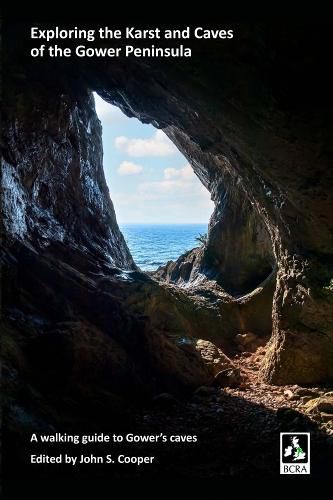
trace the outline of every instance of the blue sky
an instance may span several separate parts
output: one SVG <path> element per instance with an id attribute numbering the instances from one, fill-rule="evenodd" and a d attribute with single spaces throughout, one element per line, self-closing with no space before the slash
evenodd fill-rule
<path id="1" fill-rule="evenodd" d="M 213 210 L 213 205 L 209 193 L 196 176 L 186 160 L 162 131 L 156 129 L 150 125 L 145 125 L 135 118 L 128 118 L 116 107 L 107 103 L 95 94 L 96 110 L 103 128 L 104 168 L 106 179 L 115 208 L 117 219 L 120 224 L 129 223 L 207 223 Z"/>

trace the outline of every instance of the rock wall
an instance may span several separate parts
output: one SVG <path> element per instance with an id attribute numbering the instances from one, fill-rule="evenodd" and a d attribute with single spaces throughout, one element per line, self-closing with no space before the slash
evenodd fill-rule
<path id="1" fill-rule="evenodd" d="M 210 191 L 215 204 L 215 208 L 209 222 L 207 241 L 199 249 L 195 249 L 157 272 L 156 276 L 181 285 L 204 279 L 213 280 L 234 297 L 239 297 L 248 293 L 257 288 L 272 272 L 275 268 L 275 260 L 268 230 L 254 203 L 250 201 L 239 176 L 233 173 L 230 163 L 224 158 L 220 158 L 208 153 L 203 153 L 198 146 L 192 145 L 189 152 L 185 137 L 172 130 L 169 134 L 192 163 L 195 156 L 194 168 L 197 174 Z"/>
<path id="2" fill-rule="evenodd" d="M 86 259 L 103 258 L 112 266 L 135 270 L 135 265 L 117 223 L 113 206 L 104 177 L 101 126 L 95 112 L 93 97 L 86 89 L 75 93 L 71 87 L 58 84 L 46 87 L 37 81 L 28 82 L 7 78 L 4 91 L 6 99 L 2 117 L 3 132 L 2 169 L 2 194 L 3 222 L 7 244 L 20 240 L 37 249 L 56 247 L 58 252 L 67 254 L 68 260 L 72 254 L 86 254 Z"/>

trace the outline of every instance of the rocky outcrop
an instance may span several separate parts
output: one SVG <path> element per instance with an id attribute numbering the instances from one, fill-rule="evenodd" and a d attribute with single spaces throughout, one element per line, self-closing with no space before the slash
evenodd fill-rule
<path id="1" fill-rule="evenodd" d="M 176 262 L 171 262 L 156 272 L 155 276 L 182 286 L 187 285 L 195 281 L 212 280 L 217 283 L 227 292 L 236 298 L 252 291 L 265 281 L 275 268 L 275 260 L 269 233 L 256 208 L 250 203 L 240 183 L 240 179 L 229 174 L 230 164 L 225 160 L 221 160 L 208 153 L 203 153 L 199 148 L 192 146 L 190 162 L 193 154 L 200 159 L 200 174 L 205 165 L 209 165 L 210 171 L 205 173 L 204 180 L 209 176 L 210 180 L 207 186 L 211 192 L 215 205 L 215 209 L 210 219 L 206 243 L 181 256 Z M 182 135 L 180 140 L 176 133 L 172 135 L 179 148 L 186 151 L 186 140 Z"/>
<path id="2" fill-rule="evenodd" d="M 305 408 L 307 412 L 311 413 L 322 412 L 320 413 L 330 414 L 331 416 L 331 420 L 333 420 L 333 395 L 328 393 L 319 398 L 312 399 L 305 404 Z"/>
<path id="3" fill-rule="evenodd" d="M 135 265 L 122 235 L 118 227 L 112 202 L 110 198 L 103 171 L 103 155 L 101 137 L 101 126 L 94 109 L 93 96 L 86 91 L 72 96 L 69 89 L 58 87 L 46 90 L 35 81 L 27 88 L 27 83 L 7 81 L 10 90 L 6 92 L 7 100 L 2 119 L 3 130 L 2 189 L 2 206 L 4 233 L 8 246 L 13 241 L 23 241 L 38 249 L 53 247 L 67 255 L 67 259 L 71 260 L 71 255 L 81 254 L 83 260 L 102 258 L 112 266 L 134 270 Z"/>
<path id="4" fill-rule="evenodd" d="M 333 393 L 329 392 L 317 398 L 312 398 L 312 396 L 307 396 L 308 401 L 305 403 L 304 408 L 305 412 L 309 415 L 315 420 L 323 425 L 331 432 L 333 425 Z"/>
<path id="5" fill-rule="evenodd" d="M 196 341 L 196 348 L 197 350 L 205 361 L 207 365 L 211 370 L 214 375 L 216 375 L 223 370 L 228 369 L 234 368 L 232 361 L 218 348 L 211 342 L 200 339 Z"/>
<path id="6" fill-rule="evenodd" d="M 265 339 L 262 339 L 252 332 L 248 332 L 246 333 L 241 333 L 236 336 L 236 340 L 238 345 L 238 348 L 240 352 L 254 352 L 256 351 L 258 347 L 262 347 L 266 344 Z"/>
<path id="7" fill-rule="evenodd" d="M 196 348 L 196 340 L 202 332 L 202 324 L 216 329 L 223 324 L 222 319 L 216 318 L 216 311 L 207 305 L 190 300 L 183 292 L 169 289 L 159 285 L 145 274 L 135 271 L 114 270 L 111 275 L 108 265 L 84 273 L 51 253 L 40 254 L 21 243 L 16 243 L 5 256 L 4 277 L 7 294 L 4 301 L 5 315 L 3 326 L 5 333 L 4 361 L 10 372 L 13 368 L 32 385 L 36 385 L 44 394 L 63 392 L 71 396 L 77 391 L 87 397 L 94 388 L 134 400 L 138 397 L 147 397 L 165 390 L 174 393 L 182 393 L 212 382 L 214 371 L 209 360 Z M 10 259 L 17 259 L 20 265 L 14 268 L 10 263 Z M 222 358 L 222 353 L 210 343 Z"/>
<path id="8" fill-rule="evenodd" d="M 196 280 L 202 280 L 205 276 L 200 274 L 200 266 L 202 261 L 204 250 L 202 246 L 191 250 L 182 255 L 175 261 L 170 261 L 164 266 L 160 266 L 157 270 L 152 273 L 155 278 L 162 280 L 168 283 L 175 283 L 179 286 L 186 286 L 192 283 Z"/>

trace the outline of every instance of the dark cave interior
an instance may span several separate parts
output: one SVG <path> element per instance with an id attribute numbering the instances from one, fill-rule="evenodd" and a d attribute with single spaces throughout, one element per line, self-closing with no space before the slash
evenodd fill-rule
<path id="1" fill-rule="evenodd" d="M 185 399 L 202 387 L 210 388 L 215 399 L 217 386 L 234 388 L 253 383 L 254 372 L 259 387 L 315 386 L 320 398 L 333 377 L 332 218 L 332 110 L 330 79 L 322 41 L 311 38 L 304 27 L 285 26 L 284 37 L 271 26 L 254 30 L 241 26 L 242 36 L 226 49 L 211 41 L 203 47 L 194 43 L 195 55 L 190 61 L 94 60 L 30 61 L 21 55 L 25 40 L 20 26 L 12 26 L 3 38 L 6 47 L 3 113 L 2 164 L 3 189 L 2 214 L 3 346 L 7 442 L 14 442 L 12 455 L 19 454 L 25 435 L 33 429 L 100 429 L 109 422 L 132 422 L 129 408 L 140 408 L 135 418 L 140 419 L 143 405 L 157 397 L 157 409 L 151 416 L 151 427 L 170 426 L 162 410 L 165 404 L 182 429 L 196 412 L 189 402 L 174 408 L 171 397 L 158 398 L 162 393 Z M 180 257 L 152 276 L 138 271 L 117 224 L 103 173 L 101 129 L 94 107 L 92 90 L 130 116 L 163 129 L 184 155 L 214 199 L 215 209 L 210 221 L 207 245 Z M 262 403 L 258 405 L 226 390 L 222 397 L 227 419 L 215 420 L 202 441 L 209 442 L 217 432 L 233 464 L 239 439 L 227 444 L 225 430 L 235 407 L 251 421 L 259 415 L 268 422 L 268 431 L 278 424 L 293 429 L 293 420 Z M 242 353 L 252 348 L 259 352 L 251 368 Z M 296 412 L 300 427 L 316 425 L 300 412 Z M 245 474 L 252 476 L 266 469 L 263 462 Z M 184 478 L 191 467 L 180 467 Z M 198 429 L 207 416 L 203 409 Z M 246 473 L 241 463 L 236 474 Z M 210 475 L 201 468 L 203 478 Z M 241 416 L 235 428 L 242 426 Z"/>

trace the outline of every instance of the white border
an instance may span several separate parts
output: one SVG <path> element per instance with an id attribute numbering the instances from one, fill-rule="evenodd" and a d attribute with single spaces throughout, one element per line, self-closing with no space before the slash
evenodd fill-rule
<path id="1" fill-rule="evenodd" d="M 284 475 L 288 475 L 281 471 L 283 471 L 283 465 L 286 465 L 283 463 L 282 456 L 283 451 L 282 448 L 282 436 L 285 435 L 304 435 L 308 436 L 308 458 L 307 463 L 308 467 L 308 471 L 307 475 L 311 474 L 310 464 L 311 456 L 310 451 L 311 441 L 310 436 L 310 432 L 300 432 L 294 431 L 296 432 L 280 432 L 280 474 Z M 301 474 L 288 474 L 291 475 L 303 475 Z M 297 464 L 293 462 L 293 466 Z"/>

